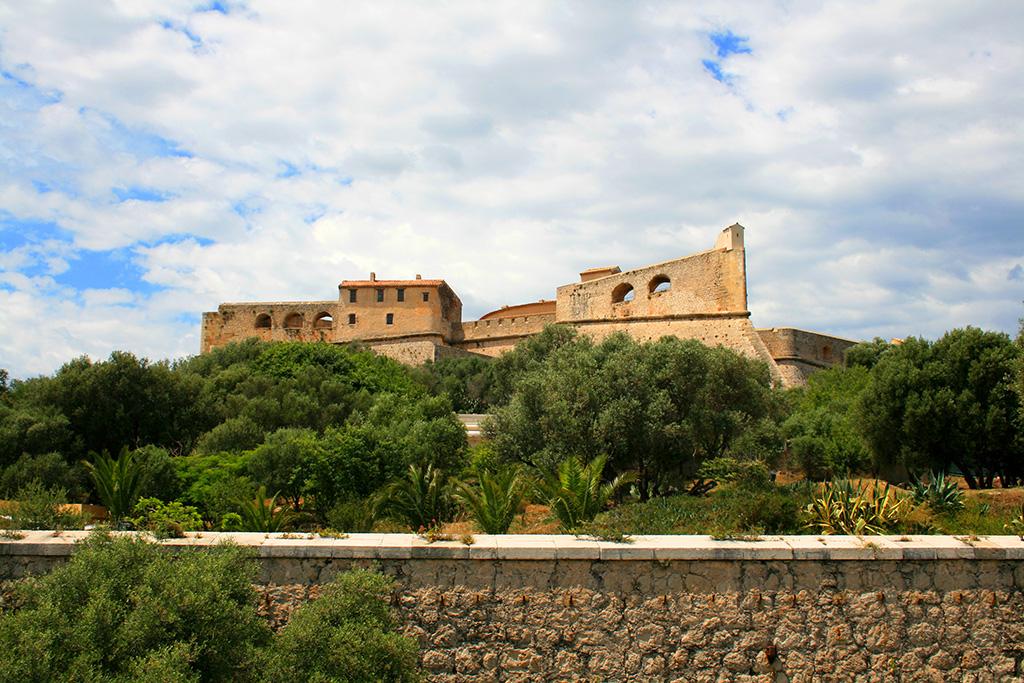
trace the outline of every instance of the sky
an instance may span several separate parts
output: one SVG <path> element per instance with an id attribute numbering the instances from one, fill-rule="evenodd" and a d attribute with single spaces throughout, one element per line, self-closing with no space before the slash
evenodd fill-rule
<path id="1" fill-rule="evenodd" d="M 857 339 L 925 336 L 968 325 L 1016 334 L 1024 303 L 1024 2 L 840 2 L 362 2 L 4 1 L 0 0 L 0 364 L 19 378 L 50 372 L 83 353 L 99 360 L 117 348 L 156 360 L 198 353 L 201 313 L 228 301 L 333 299 L 343 278 L 445 278 L 462 298 L 466 320 L 504 305 L 548 298 L 588 267 L 616 264 L 626 269 L 709 249 L 721 229 L 737 221 L 746 227 L 748 299 L 754 325 L 803 327 Z"/>

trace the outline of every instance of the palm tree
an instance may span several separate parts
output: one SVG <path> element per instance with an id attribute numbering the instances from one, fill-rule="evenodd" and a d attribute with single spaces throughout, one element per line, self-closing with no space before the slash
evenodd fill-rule
<path id="1" fill-rule="evenodd" d="M 117 522 L 123 520 L 131 512 L 140 492 L 142 471 L 134 459 L 134 453 L 123 448 L 118 458 L 114 459 L 106 451 L 94 456 L 94 462 L 83 462 L 94 482 L 101 501 L 108 509 L 108 513 L 112 521 Z"/>
<path id="2" fill-rule="evenodd" d="M 585 465 L 575 458 L 568 458 L 560 463 L 556 469 L 545 474 L 537 486 L 538 493 L 549 505 L 553 514 L 558 518 L 563 529 L 570 531 L 577 530 L 582 523 L 589 521 L 602 511 L 618 489 L 634 480 L 635 476 L 631 473 L 623 473 L 610 482 L 602 484 L 602 476 L 607 460 L 606 456 L 600 455 Z"/>
<path id="3" fill-rule="evenodd" d="M 507 468 L 494 473 L 485 469 L 478 471 L 476 487 L 461 481 L 455 482 L 456 491 L 455 496 L 464 506 L 470 514 L 481 531 L 487 534 L 505 534 L 518 513 L 528 486 L 527 480 L 518 469 Z"/>
<path id="4" fill-rule="evenodd" d="M 375 513 L 404 521 L 414 530 L 432 528 L 448 518 L 452 511 L 452 504 L 449 488 L 443 472 L 427 465 L 425 469 L 411 463 L 404 478 L 395 481 L 385 487 L 375 501 Z"/>
<path id="5" fill-rule="evenodd" d="M 242 521 L 241 525 L 242 531 L 265 532 L 274 532 L 281 531 L 287 525 L 291 518 L 290 511 L 286 508 L 276 508 L 276 502 L 279 496 L 278 491 L 268 498 L 266 491 L 266 487 L 261 485 L 256 495 L 255 499 L 242 502 L 239 507 L 239 513 Z"/>

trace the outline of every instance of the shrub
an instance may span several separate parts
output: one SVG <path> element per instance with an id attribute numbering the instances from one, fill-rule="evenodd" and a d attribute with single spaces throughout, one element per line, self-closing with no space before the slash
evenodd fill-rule
<path id="1" fill-rule="evenodd" d="M 234 417 L 224 421 L 198 439 L 195 449 L 195 453 L 201 455 L 208 455 L 224 451 L 239 452 L 253 449 L 263 441 L 265 435 L 263 429 L 250 419 L 246 417 Z"/>
<path id="2" fill-rule="evenodd" d="M 372 531 L 375 520 L 373 506 L 365 500 L 349 500 L 336 503 L 327 514 L 326 519 L 328 526 L 336 531 L 354 533 L 367 532 Z"/>
<path id="3" fill-rule="evenodd" d="M 617 506 L 597 516 L 592 524 L 605 530 L 605 534 L 692 534 L 733 535 L 752 533 L 805 533 L 801 516 L 802 509 L 810 499 L 810 493 L 783 487 L 772 487 L 756 493 L 730 486 L 717 489 L 707 496 L 680 495 L 654 498 L 647 502 Z"/>
<path id="4" fill-rule="evenodd" d="M 808 518 L 807 527 L 816 529 L 823 534 L 849 534 L 853 535 L 882 534 L 895 529 L 909 511 L 906 499 L 900 498 L 890 490 L 888 483 L 883 487 L 876 482 L 873 486 L 855 485 L 849 480 L 825 483 L 820 494 L 805 508 Z"/>
<path id="5" fill-rule="evenodd" d="M 136 504 L 134 510 L 136 516 L 132 521 L 137 529 L 149 531 L 159 538 L 169 537 L 173 538 L 182 537 L 186 531 L 195 531 L 203 528 L 202 520 L 196 508 L 184 505 L 178 501 L 165 503 L 156 498 L 142 498 Z"/>
<path id="6" fill-rule="evenodd" d="M 494 472 L 485 469 L 478 472 L 475 485 L 464 482 L 456 482 L 456 498 L 461 502 L 482 532 L 488 534 L 503 534 L 507 532 L 522 504 L 529 483 L 519 470 L 514 468 L 507 468 Z"/>
<path id="7" fill-rule="evenodd" d="M 549 506 L 559 521 L 562 528 L 570 531 L 575 530 L 583 523 L 591 520 L 606 507 L 614 494 L 623 486 L 631 482 L 635 478 L 627 474 L 620 475 L 610 482 L 602 484 L 602 477 L 606 462 L 605 456 L 598 456 L 585 465 L 572 457 L 560 463 L 556 469 L 546 474 L 537 486 L 539 495 Z"/>
<path id="8" fill-rule="evenodd" d="M 96 532 L 77 547 L 69 562 L 41 578 L 17 586 L 22 607 L 0 617 L 0 681 L 93 681 L 136 680 L 243 681 L 256 679 L 253 665 L 259 648 L 269 640 L 269 628 L 256 611 L 257 597 L 253 587 L 258 568 L 246 552 L 230 544 L 171 557 L 156 545 L 136 537 L 116 537 Z"/>
<path id="9" fill-rule="evenodd" d="M 399 683 L 420 680 L 416 642 L 395 632 L 396 624 L 387 600 L 393 587 L 391 581 L 379 574 L 362 570 L 341 573 L 331 584 L 324 586 L 319 597 L 295 612 L 286 626 L 277 634 L 264 666 L 264 678 L 269 681 L 320 681 L 351 682 L 389 681 Z"/>
<path id="10" fill-rule="evenodd" d="M 67 489 L 69 500 L 84 500 L 88 476 L 84 468 L 79 464 L 72 465 L 67 462 L 62 454 L 54 452 L 37 455 L 23 454 L 12 464 L 4 470 L 0 479 L 0 497 L 7 496 L 13 497 L 20 490 L 35 480 L 47 488 L 60 488 Z"/>
<path id="11" fill-rule="evenodd" d="M 933 473 L 926 479 L 915 477 L 911 484 L 911 495 L 916 503 L 926 505 L 937 513 L 945 513 L 958 511 L 964 509 L 964 502 L 963 495 L 955 481 L 946 477 L 944 472 Z"/>
<path id="12" fill-rule="evenodd" d="M 7 506 L 6 512 L 10 517 L 10 527 L 17 529 L 52 529 L 56 530 L 82 528 L 85 522 L 85 516 L 71 512 L 68 508 L 66 491 L 58 487 L 48 488 L 37 481 L 33 481 L 20 490 L 12 503 Z"/>
<path id="13" fill-rule="evenodd" d="M 711 479 L 721 483 L 733 483 L 741 488 L 750 489 L 762 489 L 771 485 L 771 475 L 766 465 L 758 460 L 739 460 L 729 457 L 710 459 L 702 464 L 698 471 L 698 478 Z"/>

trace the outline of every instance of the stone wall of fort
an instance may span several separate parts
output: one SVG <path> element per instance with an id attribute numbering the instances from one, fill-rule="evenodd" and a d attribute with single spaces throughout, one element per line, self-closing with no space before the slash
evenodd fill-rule
<path id="1" fill-rule="evenodd" d="M 201 339 L 201 352 L 207 352 L 212 348 L 253 337 L 266 341 L 335 341 L 338 305 L 336 301 L 297 302 L 258 302 L 221 304 L 216 312 L 206 312 L 202 314 Z"/>
<path id="2" fill-rule="evenodd" d="M 460 334 L 456 335 L 453 344 L 463 350 L 483 355 L 496 356 L 511 349 L 519 342 L 542 331 L 544 326 L 555 323 L 555 316 L 552 312 L 512 317 L 499 317 L 463 322 Z"/>
<path id="3" fill-rule="evenodd" d="M 837 681 L 1024 681 L 1024 540 L 1003 536 L 966 540 L 949 537 L 776 537 L 753 541 L 722 541 L 703 536 L 636 537 L 632 543 L 599 542 L 567 536 L 477 536 L 474 543 L 428 542 L 411 535 L 362 534 L 343 539 L 288 537 L 278 534 L 233 534 L 235 542 L 254 547 L 262 566 L 262 609 L 276 626 L 338 572 L 353 567 L 374 567 L 396 579 L 393 601 L 407 634 L 419 640 L 422 663 L 431 681 L 690 681 L 762 683 Z M 76 531 L 57 537 L 43 530 L 18 541 L 0 539 L 0 580 L 47 571 L 69 555 Z M 218 533 L 166 542 L 175 548 L 218 543 Z"/>

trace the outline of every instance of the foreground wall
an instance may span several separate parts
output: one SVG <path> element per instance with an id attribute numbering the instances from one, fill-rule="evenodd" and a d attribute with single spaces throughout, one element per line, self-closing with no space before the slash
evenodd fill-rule
<path id="1" fill-rule="evenodd" d="M 641 680 L 678 681 L 1024 681 L 1024 543 L 1016 537 L 991 537 L 974 541 L 945 537 L 826 537 L 777 537 L 756 542 L 716 541 L 706 537 L 638 537 L 630 544 L 587 541 L 564 536 L 477 536 L 473 545 L 450 542 L 429 544 L 409 535 L 362 534 L 345 539 L 284 538 L 279 534 L 234 534 L 235 541 L 255 547 L 262 563 L 264 608 L 276 625 L 336 573 L 353 566 L 374 566 L 398 580 L 394 601 L 409 634 L 419 638 L 423 663 L 433 681 Z M 13 578 L 44 571 L 67 558 L 74 533 L 55 538 L 48 532 L 30 532 L 23 541 L 0 540 L 0 578 Z M 168 543 L 184 547 L 216 543 L 218 533 Z"/>

